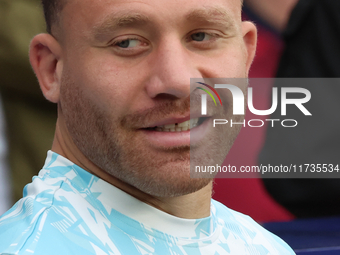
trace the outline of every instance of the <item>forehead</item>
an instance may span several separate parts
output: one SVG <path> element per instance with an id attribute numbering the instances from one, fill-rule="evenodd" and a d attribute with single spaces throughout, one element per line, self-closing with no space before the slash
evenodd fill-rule
<path id="1" fill-rule="evenodd" d="M 184 6 L 189 5 L 194 5 L 197 7 L 203 7 L 209 5 L 216 5 L 222 7 L 222 6 L 230 8 L 233 11 L 240 12 L 242 4 L 242 0 L 212 0 L 208 1 L 204 0 L 63 0 L 65 5 L 70 5 L 77 8 L 89 8 L 100 7 L 100 6 L 104 7 L 108 7 L 112 5 L 116 5 L 118 6 L 124 4 L 130 5 L 135 4 L 148 5 L 157 9 L 161 10 L 161 7 L 170 7 L 170 5 L 175 8 L 171 9 L 166 9 L 170 12 L 177 12 L 181 10 Z"/>
<path id="2" fill-rule="evenodd" d="M 211 20 L 216 19 L 224 20 L 228 24 L 236 23 L 241 21 L 241 0 L 214 0 L 210 1 L 204 0 L 68 0 L 61 14 L 63 26 L 63 30 L 86 30 L 95 28 L 104 23 L 110 23 L 119 22 L 115 25 L 123 25 L 133 21 L 141 25 L 147 21 L 162 22 L 171 26 L 175 22 L 196 21 L 203 19 Z"/>

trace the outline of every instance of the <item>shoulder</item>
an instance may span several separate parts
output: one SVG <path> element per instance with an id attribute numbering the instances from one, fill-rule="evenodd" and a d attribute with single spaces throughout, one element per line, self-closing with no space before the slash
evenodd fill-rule
<path id="1" fill-rule="evenodd" d="M 95 249 L 98 245 L 100 250 L 105 251 L 106 247 L 98 239 L 88 228 L 88 224 L 84 224 L 85 219 L 78 215 L 73 206 L 63 200 L 55 204 L 53 203 L 47 206 L 39 202 L 39 198 L 34 199 L 27 197 L 20 200 L 13 208 L 0 218 L 0 254 L 29 254 L 33 253 L 39 255 L 43 255 L 47 254 L 52 255 L 69 255 L 77 254 L 88 255 L 96 254 Z"/>
<path id="2" fill-rule="evenodd" d="M 282 239 L 265 229 L 250 217 L 239 212 L 235 211 L 216 201 L 212 199 L 212 210 L 215 210 L 214 214 L 217 219 L 219 225 L 221 225 L 223 229 L 222 231 L 227 232 L 237 238 L 243 241 L 247 244 L 252 245 L 256 245 L 263 246 L 263 249 L 268 250 L 270 254 L 295 254 L 293 251 Z"/>
<path id="3" fill-rule="evenodd" d="M 30 197 L 25 197 L 20 200 L 6 213 L 0 218 L 0 254 L 17 254 L 24 251 L 30 252 L 30 248 L 34 243 L 35 247 L 41 238 L 42 230 L 54 221 L 50 218 L 50 207 L 43 206 Z M 46 245 L 50 245 L 47 242 Z"/>
<path id="4" fill-rule="evenodd" d="M 36 178 L 34 177 L 33 182 L 27 185 L 24 190 L 24 197 L 17 202 L 10 210 L 0 217 L 0 254 L 28 254 L 33 252 L 36 254 L 71 254 L 69 244 L 72 239 L 67 231 L 78 220 L 82 219 L 76 215 L 72 214 L 73 206 L 63 197 L 68 189 L 70 193 L 75 193 L 67 185 L 64 178 L 58 176 L 51 178 L 48 171 L 43 169 Z M 82 254 L 89 254 L 84 251 Z M 78 195 L 78 200 L 82 199 Z M 81 247 L 76 250 L 81 250 Z"/>

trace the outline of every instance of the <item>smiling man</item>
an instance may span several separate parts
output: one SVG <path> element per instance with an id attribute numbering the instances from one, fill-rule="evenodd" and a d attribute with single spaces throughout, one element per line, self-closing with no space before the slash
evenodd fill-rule
<path id="1" fill-rule="evenodd" d="M 37 76 L 44 96 L 51 102 L 58 104 L 58 116 L 54 141 L 43 168 L 33 182 L 25 187 L 23 198 L 0 219 L 0 254 L 137 254 L 294 254 L 287 244 L 258 225 L 248 217 L 231 210 L 211 199 L 212 178 L 190 178 L 190 148 L 199 154 L 222 144 L 209 125 L 211 119 L 190 115 L 190 96 L 196 93 L 190 86 L 190 78 L 246 77 L 255 52 L 256 30 L 252 23 L 241 21 L 241 0 L 139 0 L 42 0 L 49 34 L 41 34 L 34 37 L 30 47 L 30 61 Z M 223 136 L 224 157 L 237 135 L 238 128 Z M 193 141 L 190 136 L 197 131 L 205 133 L 203 138 Z"/>

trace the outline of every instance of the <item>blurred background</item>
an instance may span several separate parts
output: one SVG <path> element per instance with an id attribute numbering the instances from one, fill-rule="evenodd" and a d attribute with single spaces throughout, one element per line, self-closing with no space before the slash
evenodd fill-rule
<path id="1" fill-rule="evenodd" d="M 338 35 L 340 31 L 340 0 L 246 0 L 244 6 L 244 19 L 252 20 L 258 27 L 258 45 L 256 57 L 250 71 L 250 78 L 261 77 L 290 78 L 335 78 L 340 76 L 340 39 Z M 340 136 L 338 131 L 340 127 L 339 104 L 340 87 L 326 82 L 322 84 L 310 84 L 309 89 L 313 89 L 312 99 L 308 104 L 315 114 L 323 119 L 309 118 L 302 119 L 293 114 L 293 119 L 299 119 L 299 128 L 290 129 L 288 133 L 284 128 L 252 129 L 243 128 L 232 149 L 224 163 L 237 166 L 248 165 L 270 164 L 276 166 L 293 164 L 326 163 L 339 164 L 340 146 Z M 340 214 L 340 182 L 338 178 L 334 179 L 255 179 L 216 179 L 214 196 L 217 200 L 222 201 L 230 207 L 249 215 L 259 222 L 284 221 L 296 218 L 311 218 L 336 216 Z M 261 93 L 256 94 L 254 100 L 259 102 L 263 105 L 269 105 L 270 97 L 267 92 L 271 88 L 263 87 Z M 273 119 L 280 119 L 280 114 L 278 110 L 269 117 Z M 281 84 L 275 82 L 274 86 L 280 88 Z"/>
<path id="2" fill-rule="evenodd" d="M 16 201 L 22 197 L 23 187 L 32 180 L 32 176 L 36 175 L 43 165 L 46 157 L 47 150 L 51 148 L 54 132 L 56 117 L 56 106 L 50 103 L 43 97 L 34 74 L 30 66 L 28 56 L 28 49 L 30 41 L 34 35 L 45 31 L 43 15 L 39 0 L 0 0 L 0 95 L 2 107 L 2 111 L 0 123 L 0 129 L 2 137 L 0 141 L 0 178 L 0 214 L 4 212 Z"/>

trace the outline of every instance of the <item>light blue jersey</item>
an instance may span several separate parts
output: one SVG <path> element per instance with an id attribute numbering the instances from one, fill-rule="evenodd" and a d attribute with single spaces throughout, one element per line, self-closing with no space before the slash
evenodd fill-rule
<path id="1" fill-rule="evenodd" d="M 295 254 L 286 243 L 260 226 L 249 217 L 229 209 L 216 201 L 212 200 L 211 205 L 211 216 L 203 219 L 186 219 L 178 218 L 161 211 L 138 200 L 108 183 L 84 170 L 63 157 L 49 150 L 45 165 L 37 177 L 33 177 L 33 182 L 24 188 L 24 197 L 20 200 L 6 213 L 0 219 L 0 254 L 41 255 L 119 255 L 149 254 L 164 255 L 220 255 L 224 254 L 245 255 L 250 254 L 262 255 L 266 254 L 275 255 Z"/>

